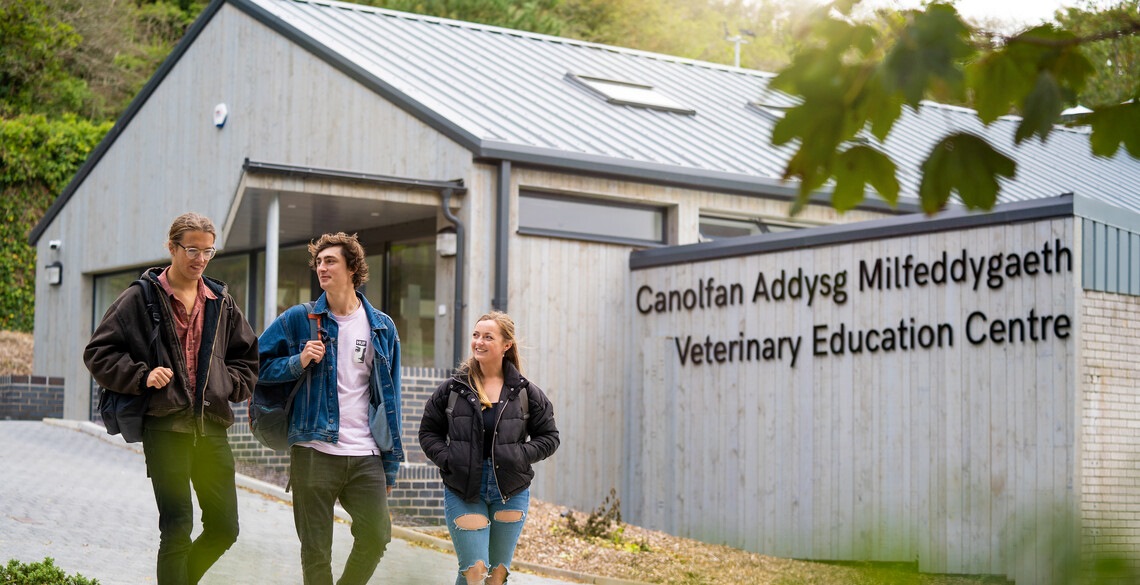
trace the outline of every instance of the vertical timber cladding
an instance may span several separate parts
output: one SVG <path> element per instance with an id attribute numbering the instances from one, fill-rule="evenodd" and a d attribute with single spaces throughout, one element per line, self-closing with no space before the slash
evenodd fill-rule
<path id="1" fill-rule="evenodd" d="M 1054 510 L 1075 510 L 1075 355 L 1073 222 L 1067 218 L 858 242 L 635 270 L 633 275 L 634 337 L 642 372 L 633 374 L 642 391 L 634 400 L 644 419 L 633 435 L 639 477 L 655 479 L 634 485 L 634 515 L 655 528 L 764 553 L 799 558 L 917 562 L 922 571 L 1010 575 L 1040 583 L 1048 552 L 1034 548 L 1044 534 L 1072 534 Z"/>

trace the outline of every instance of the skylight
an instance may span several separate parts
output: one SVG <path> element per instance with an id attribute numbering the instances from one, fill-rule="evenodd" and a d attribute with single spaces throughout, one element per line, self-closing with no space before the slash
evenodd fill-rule
<path id="1" fill-rule="evenodd" d="M 653 86 L 630 82 L 578 75 L 568 73 L 567 78 L 579 84 L 595 93 L 610 103 L 617 105 L 624 105 L 669 111 L 690 115 L 696 114 L 694 109 L 687 107 L 659 92 Z"/>

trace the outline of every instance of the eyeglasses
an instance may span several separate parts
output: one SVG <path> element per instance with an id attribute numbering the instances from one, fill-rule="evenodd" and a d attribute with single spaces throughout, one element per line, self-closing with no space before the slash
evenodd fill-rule
<path id="1" fill-rule="evenodd" d="M 213 247 L 202 249 L 192 247 L 188 248 L 177 242 L 174 243 L 184 250 L 188 258 L 195 259 L 201 254 L 206 260 L 210 260 L 217 253 L 217 249 Z"/>

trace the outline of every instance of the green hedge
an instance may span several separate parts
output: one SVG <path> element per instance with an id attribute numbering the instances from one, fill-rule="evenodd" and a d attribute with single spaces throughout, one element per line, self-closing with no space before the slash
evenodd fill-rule
<path id="1" fill-rule="evenodd" d="M 99 585 L 98 580 L 88 579 L 79 574 L 69 576 L 61 569 L 54 565 L 54 560 L 49 557 L 40 562 L 32 563 L 23 563 L 15 559 L 9 560 L 7 566 L 0 566 L 0 584 L 5 585 Z"/>
<path id="2" fill-rule="evenodd" d="M 37 266 L 35 249 L 28 242 L 29 233 L 74 175 L 91 151 L 112 127 L 111 122 L 99 123 L 68 116 L 58 119 L 48 119 L 40 115 L 27 115 L 9 119 L 0 119 L 0 330 L 31 332 L 34 324 L 34 297 Z"/>

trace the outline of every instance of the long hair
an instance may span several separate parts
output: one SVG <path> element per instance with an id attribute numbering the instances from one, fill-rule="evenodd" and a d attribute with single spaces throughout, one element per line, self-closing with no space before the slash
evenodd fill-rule
<path id="1" fill-rule="evenodd" d="M 493 311 L 479 317 L 475 322 L 492 321 L 496 323 L 504 341 L 511 344 L 504 354 L 504 361 L 510 362 L 521 374 L 522 370 L 522 362 L 515 330 L 515 324 L 508 314 L 498 311 Z M 484 375 L 477 360 L 472 355 L 459 365 L 458 376 L 466 378 L 468 385 L 475 390 L 483 408 L 490 408 L 492 405 L 485 391 Z"/>
<path id="2" fill-rule="evenodd" d="M 326 249 L 335 246 L 341 246 L 347 268 L 353 272 L 353 287 L 358 288 L 369 280 L 369 272 L 364 249 L 358 239 L 356 234 L 350 235 L 343 232 L 323 234 L 318 240 L 309 242 L 308 249 L 310 255 L 309 266 L 315 270 L 317 256 Z"/>
<path id="3" fill-rule="evenodd" d="M 216 237 L 216 232 L 215 227 L 211 220 L 204 216 L 197 213 L 189 212 L 181 215 L 174 219 L 169 229 L 168 236 L 169 242 L 176 243 L 181 243 L 182 238 L 185 233 L 191 231 L 199 231 L 204 232 Z"/>

